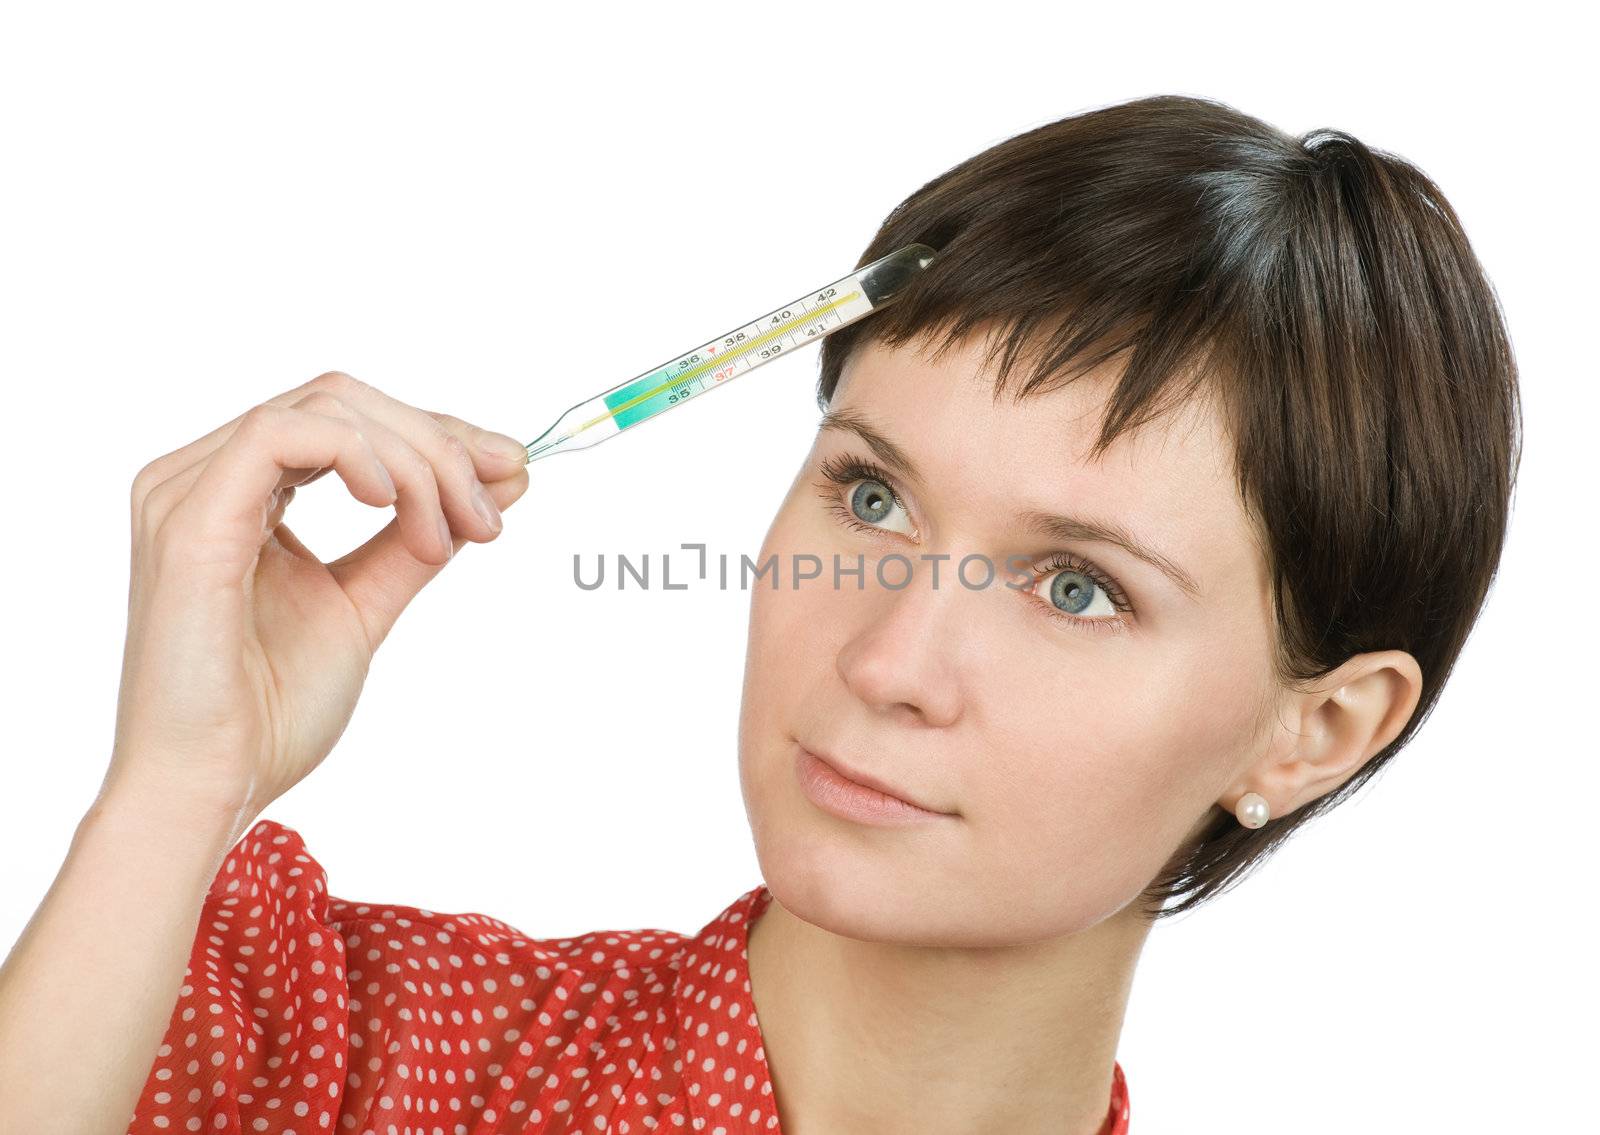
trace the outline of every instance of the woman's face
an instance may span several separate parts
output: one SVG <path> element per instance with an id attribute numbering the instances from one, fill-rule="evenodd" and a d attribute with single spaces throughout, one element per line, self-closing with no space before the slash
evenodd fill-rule
<path id="1" fill-rule="evenodd" d="M 777 581 L 754 579 L 740 730 L 740 779 L 763 876 L 777 900 L 809 923 L 855 938 L 949 945 L 999 945 L 1073 934 L 1128 906 L 1271 741 L 1273 622 L 1266 568 L 1232 479 L 1232 447 L 1208 399 L 1198 399 L 1120 438 L 1098 463 L 1085 462 L 1117 370 L 1094 371 L 1056 391 L 996 402 L 979 336 L 934 362 L 910 347 L 863 346 L 851 357 L 822 428 L 768 531 L 757 563 L 776 557 Z M 944 815 L 898 827 L 839 817 L 811 800 L 795 768 L 802 747 Z M 1026 513 L 1073 518 L 1123 530 L 1194 584 L 1193 595 L 1159 567 L 1106 539 L 1026 522 Z"/>

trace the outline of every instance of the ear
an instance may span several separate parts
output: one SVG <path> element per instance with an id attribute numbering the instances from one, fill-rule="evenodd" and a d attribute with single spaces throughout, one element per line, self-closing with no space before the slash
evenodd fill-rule
<path id="1" fill-rule="evenodd" d="M 1410 719 L 1420 699 L 1422 684 L 1420 666 L 1407 651 L 1391 650 L 1358 654 L 1307 688 L 1286 693 L 1272 749 L 1275 754 L 1253 765 L 1218 804 L 1232 812 L 1245 792 L 1257 792 L 1267 800 L 1271 816 L 1279 817 L 1338 788 L 1395 739 Z"/>

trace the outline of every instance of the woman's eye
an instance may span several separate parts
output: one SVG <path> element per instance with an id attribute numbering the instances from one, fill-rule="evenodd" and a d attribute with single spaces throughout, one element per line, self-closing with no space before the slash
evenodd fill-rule
<path id="1" fill-rule="evenodd" d="M 1043 592 L 1040 596 L 1064 614 L 1087 619 L 1118 617 L 1118 608 L 1106 590 L 1090 576 L 1069 566 L 1040 577 Z"/>
<path id="2" fill-rule="evenodd" d="M 1079 627 L 1114 632 L 1125 630 L 1131 606 L 1115 580 L 1101 573 L 1093 564 L 1059 552 L 1031 570 L 1039 577 L 1030 593 L 1050 604 L 1044 614 Z M 827 479 L 816 484 L 820 495 L 840 522 L 859 529 L 893 530 L 917 539 L 918 533 L 885 473 L 859 461 L 839 460 L 825 462 L 821 470 Z"/>
<path id="3" fill-rule="evenodd" d="M 882 482 L 871 478 L 858 481 L 847 493 L 851 514 L 861 522 L 878 527 L 886 527 L 909 535 L 914 534 L 908 518 L 890 489 Z M 893 515 L 898 509 L 898 519 Z"/>

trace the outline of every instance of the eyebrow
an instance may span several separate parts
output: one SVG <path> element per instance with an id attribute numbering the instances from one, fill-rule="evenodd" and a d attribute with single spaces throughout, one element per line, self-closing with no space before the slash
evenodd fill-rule
<path id="1" fill-rule="evenodd" d="M 1015 514 L 1016 519 L 1027 529 L 1045 538 L 1060 541 L 1098 541 L 1118 546 L 1162 572 L 1192 599 L 1200 598 L 1200 587 L 1194 578 L 1170 558 L 1144 543 L 1125 528 L 1112 522 L 1068 514 L 1056 514 L 1034 509 L 1023 509 Z M 856 434 L 883 463 L 919 485 L 923 483 L 919 470 L 906 452 L 873 427 L 858 413 L 848 410 L 827 410 L 820 423 L 819 431 L 834 429 Z"/>

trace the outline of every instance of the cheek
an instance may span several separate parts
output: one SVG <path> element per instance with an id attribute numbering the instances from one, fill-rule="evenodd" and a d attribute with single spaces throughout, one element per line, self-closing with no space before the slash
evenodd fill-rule
<path id="1" fill-rule="evenodd" d="M 790 772 L 772 759 L 776 749 L 799 723 L 806 692 L 825 685 L 836 653 L 831 641 L 830 620 L 825 616 L 826 595 L 812 580 L 795 590 L 792 581 L 792 554 L 814 550 L 798 541 L 791 509 L 786 506 L 775 518 L 748 578 L 749 616 L 739 730 L 740 767 L 747 795 L 759 780 Z M 760 580 L 753 574 L 775 557 L 775 563 Z"/>
<path id="2" fill-rule="evenodd" d="M 1259 677 L 1245 665 L 1229 663 L 1230 652 L 1165 650 L 1154 659 L 1137 652 L 1115 666 L 1108 651 L 1080 669 L 1018 675 L 984 692 L 985 704 L 1010 707 L 987 715 L 999 724 L 983 748 L 987 760 L 965 796 L 979 849 L 975 886 L 995 888 L 1052 915 L 1055 925 L 1089 925 L 1137 898 L 1228 783 L 1253 741 Z"/>
<path id="3" fill-rule="evenodd" d="M 797 486 L 779 509 L 744 580 L 750 595 L 747 653 L 747 679 L 754 679 L 760 688 L 795 684 L 796 675 L 809 668 L 832 665 L 830 618 L 838 613 L 833 608 L 830 569 L 835 548 L 829 541 L 828 525 L 819 521 L 806 486 Z M 805 556 L 813 556 L 821 561 L 821 574 L 795 586 L 796 558 L 800 571 L 814 573 L 820 568 Z"/>

